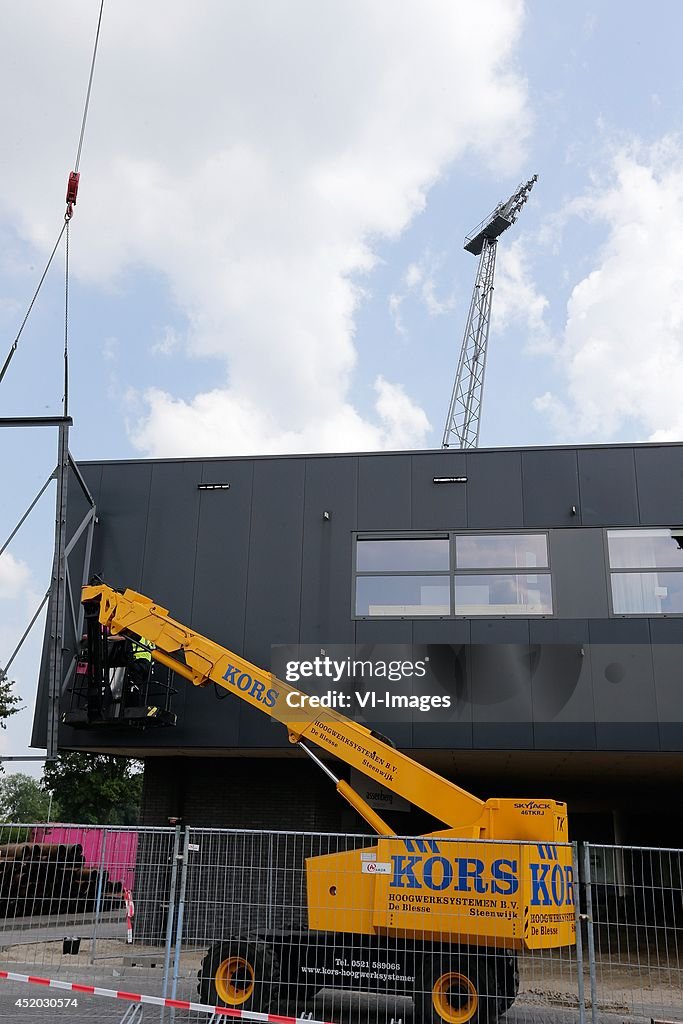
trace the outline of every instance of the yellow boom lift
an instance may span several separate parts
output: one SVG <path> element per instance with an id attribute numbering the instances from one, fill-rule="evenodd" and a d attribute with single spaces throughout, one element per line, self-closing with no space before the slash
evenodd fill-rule
<path id="1" fill-rule="evenodd" d="M 214 682 L 284 725 L 290 738 L 334 781 L 337 791 L 379 836 L 371 846 L 306 859 L 308 931 L 277 936 L 282 950 L 275 966 L 272 935 L 229 936 L 208 950 L 199 976 L 201 998 L 236 1008 L 262 1011 L 283 1006 L 283 993 L 295 996 L 300 1013 L 302 993 L 310 998 L 328 976 L 335 987 L 413 995 L 417 1020 L 431 1024 L 492 1024 L 512 1005 L 518 989 L 517 952 L 573 945 L 575 933 L 572 851 L 567 841 L 567 805 L 552 799 L 490 799 L 483 801 L 405 755 L 370 730 L 332 709 L 312 708 L 297 689 L 178 622 L 152 600 L 129 589 L 121 593 L 103 584 L 84 587 L 82 595 L 88 625 L 89 693 L 108 686 L 106 655 L 108 638 L 116 635 L 153 644 L 153 658 L 199 688 Z M 353 767 L 443 823 L 444 828 L 416 839 L 401 839 L 346 781 L 337 778 L 309 744 Z"/>

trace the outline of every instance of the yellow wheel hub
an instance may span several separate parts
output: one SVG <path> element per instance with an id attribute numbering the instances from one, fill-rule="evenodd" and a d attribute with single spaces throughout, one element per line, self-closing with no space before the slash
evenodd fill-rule
<path id="1" fill-rule="evenodd" d="M 465 975 L 455 972 L 448 972 L 440 976 L 436 981 L 433 987 L 432 997 L 434 1008 L 440 1017 L 449 1024 L 467 1024 L 475 1015 L 478 1005 L 478 996 L 476 988 L 472 981 Z"/>
<path id="2" fill-rule="evenodd" d="M 234 956 L 221 962 L 216 971 L 214 980 L 217 994 L 223 1003 L 233 1006 L 238 1006 L 246 1002 L 253 995 L 255 977 L 253 967 L 244 957 Z"/>

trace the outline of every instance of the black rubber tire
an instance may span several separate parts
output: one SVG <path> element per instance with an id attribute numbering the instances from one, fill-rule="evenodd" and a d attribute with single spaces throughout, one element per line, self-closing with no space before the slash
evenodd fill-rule
<path id="1" fill-rule="evenodd" d="M 279 969 L 277 959 L 272 950 L 265 943 L 239 938 L 216 942 L 206 953 L 197 976 L 200 1001 L 210 1005 L 229 1006 L 235 1009 L 268 1012 L 277 996 L 279 988 Z M 248 967 L 236 969 L 229 974 L 233 980 L 228 988 L 225 983 L 226 976 L 225 965 L 232 960 L 243 961 Z M 225 997 L 230 988 L 235 990 L 235 998 Z"/>
<path id="2" fill-rule="evenodd" d="M 448 951 L 425 952 L 416 972 L 415 1009 L 415 1019 L 418 1024 L 494 1024 L 498 1016 L 498 1000 L 495 994 L 495 970 L 491 971 L 489 967 L 489 956 L 465 949 Z"/>
<path id="3" fill-rule="evenodd" d="M 518 956 L 514 950 L 506 950 L 496 955 L 490 966 L 493 972 L 493 980 L 492 991 L 498 992 L 498 1016 L 502 1017 L 513 1005 L 518 995 L 520 978 Z"/>

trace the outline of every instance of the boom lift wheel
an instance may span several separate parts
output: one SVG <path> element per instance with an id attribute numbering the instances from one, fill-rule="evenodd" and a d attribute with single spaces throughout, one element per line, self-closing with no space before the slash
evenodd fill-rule
<path id="1" fill-rule="evenodd" d="M 237 1009 L 267 1012 L 277 993 L 279 975 L 277 962 L 273 952 L 262 943 L 237 938 L 217 943 L 210 947 L 203 961 L 198 974 L 198 993 L 202 1002 Z"/>
<path id="2" fill-rule="evenodd" d="M 498 999 L 498 1017 L 503 1016 L 512 1006 L 518 994 L 519 988 L 519 962 L 516 952 L 509 949 L 495 955 L 491 962 L 489 969 L 489 975 L 492 982 L 490 987 L 492 992 L 496 992 Z"/>
<path id="3" fill-rule="evenodd" d="M 421 970 L 417 971 L 417 987 L 415 993 L 415 1017 L 419 1024 L 495 1024 L 498 1016 L 498 1006 L 495 990 L 491 991 L 486 955 L 454 950 L 450 952 L 426 952 L 423 957 Z"/>

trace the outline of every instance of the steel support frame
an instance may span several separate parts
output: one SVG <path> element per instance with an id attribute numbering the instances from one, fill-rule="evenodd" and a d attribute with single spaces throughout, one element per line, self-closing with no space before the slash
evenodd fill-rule
<path id="1" fill-rule="evenodd" d="M 57 486 L 54 553 L 51 580 L 51 600 L 49 621 L 48 700 L 46 744 L 47 760 L 56 759 L 58 746 L 59 704 L 61 691 L 66 585 L 66 510 L 69 459 L 68 444 L 68 424 L 61 424 L 59 428 L 57 469 L 56 474 Z"/>
<path id="2" fill-rule="evenodd" d="M 11 661 L 25 641 L 47 598 L 51 597 L 49 625 L 48 666 L 48 708 L 46 728 L 46 756 L 3 756 L 2 760 L 54 760 L 57 755 L 60 700 L 62 688 L 65 613 L 68 605 L 76 637 L 82 632 L 83 610 L 79 600 L 75 603 L 68 568 L 68 557 L 87 527 L 88 531 L 81 584 L 86 584 L 88 577 L 96 513 L 95 503 L 79 470 L 69 451 L 69 429 L 73 422 L 70 416 L 40 417 L 0 417 L 0 427 L 35 427 L 56 426 L 58 430 L 58 453 L 56 467 L 14 529 L 0 551 L 4 551 L 32 511 L 53 478 L 57 484 L 54 548 L 50 587 L 42 603 L 20 641 Z M 68 475 L 71 469 L 90 507 L 70 541 L 66 540 L 66 527 Z M 63 684 L 66 685 L 75 665 L 75 655 Z"/>
<path id="3" fill-rule="evenodd" d="M 445 426 L 442 443 L 443 448 L 456 447 L 462 449 L 476 448 L 478 444 L 492 302 L 497 243 L 497 239 L 485 239 L 481 252 L 452 394 Z"/>

